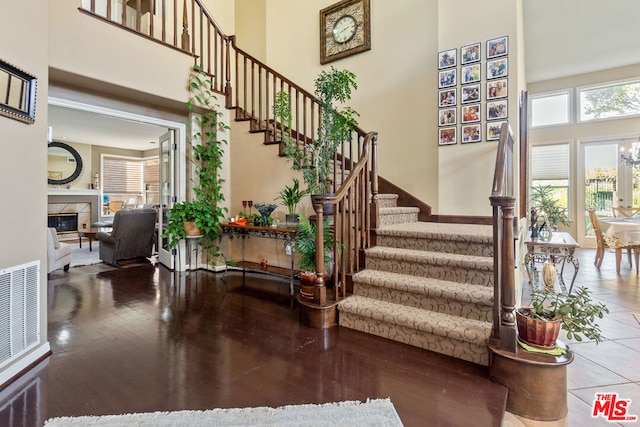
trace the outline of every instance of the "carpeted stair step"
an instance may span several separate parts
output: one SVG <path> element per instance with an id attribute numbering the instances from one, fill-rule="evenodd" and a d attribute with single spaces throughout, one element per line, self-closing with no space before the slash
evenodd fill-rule
<path id="1" fill-rule="evenodd" d="M 479 321 L 387 302 L 354 295 L 340 302 L 338 307 L 340 314 L 339 318 L 341 326 L 361 331 L 440 353 L 483 365 L 488 365 L 487 341 L 491 332 L 491 323 Z"/>
<path id="2" fill-rule="evenodd" d="M 493 231 L 491 226 L 486 225 L 438 223 L 428 222 L 413 222 L 409 223 L 388 225 L 382 226 L 376 230 L 377 245 L 381 246 L 439 252 L 446 252 L 464 255 L 469 255 L 493 257 Z"/>
<path id="3" fill-rule="evenodd" d="M 354 294 L 365 297 L 402 305 L 488 322 L 492 322 L 493 300 L 493 287 L 480 286 L 396 273 L 365 269 L 353 275 L 354 289 Z"/>
<path id="4" fill-rule="evenodd" d="M 403 223 L 408 223 L 418 221 L 418 215 L 420 211 L 418 207 L 382 207 L 379 209 L 380 215 L 379 217 L 381 225 L 387 225 Z"/>
<path id="5" fill-rule="evenodd" d="M 377 196 L 378 204 L 380 208 L 395 207 L 397 206 L 398 195 L 396 194 L 390 194 L 386 193 L 388 194 L 378 194 Z"/>
<path id="6" fill-rule="evenodd" d="M 493 286 L 493 258 L 484 257 L 407 249 L 376 246 L 365 250 L 366 260 L 366 268 L 376 270 L 406 274 L 424 277 L 428 277 L 455 282 L 489 286 Z"/>

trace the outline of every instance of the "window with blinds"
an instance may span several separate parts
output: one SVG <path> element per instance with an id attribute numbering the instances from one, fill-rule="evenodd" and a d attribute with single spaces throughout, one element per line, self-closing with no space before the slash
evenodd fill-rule
<path id="1" fill-rule="evenodd" d="M 143 161 L 130 159 L 108 157 L 104 157 L 103 160 L 102 183 L 104 193 L 130 195 L 141 195 L 143 192 Z"/>
<path id="2" fill-rule="evenodd" d="M 569 177 L 570 165 L 569 161 L 570 151 L 568 142 L 563 144 L 532 146 L 531 151 L 531 187 L 545 186 L 549 186 L 553 188 L 553 194 L 556 199 L 560 201 L 561 206 L 568 208 L 569 192 Z"/>

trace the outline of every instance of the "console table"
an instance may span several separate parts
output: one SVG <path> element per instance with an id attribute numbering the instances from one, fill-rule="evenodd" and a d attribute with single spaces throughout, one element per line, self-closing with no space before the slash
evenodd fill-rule
<path id="1" fill-rule="evenodd" d="M 294 261 L 295 251 L 293 246 L 296 238 L 297 229 L 293 228 L 255 226 L 249 225 L 240 225 L 229 223 L 227 224 L 221 224 L 222 233 L 222 237 L 226 236 L 232 239 L 236 236 L 242 237 L 242 261 L 237 264 L 242 267 L 243 273 L 243 284 L 247 269 L 266 272 L 271 274 L 289 276 L 290 294 L 294 296 L 294 277 L 295 273 L 294 266 Z M 253 237 L 282 240 L 286 251 L 290 256 L 291 263 L 289 270 L 272 266 L 263 266 L 259 264 L 251 262 L 247 262 L 245 258 L 245 243 L 247 239 Z"/>
<path id="2" fill-rule="evenodd" d="M 559 282 L 564 291 L 566 291 L 563 275 L 564 266 L 567 261 L 571 262 L 575 269 L 569 289 L 569 294 L 571 293 L 579 268 L 579 260 L 574 256 L 575 249 L 579 247 L 577 243 L 569 233 L 553 231 L 549 239 L 542 239 L 538 238 L 532 239 L 530 233 L 525 242 L 527 248 L 527 252 L 524 258 L 524 262 L 528 272 L 530 282 L 533 286 L 532 278 L 535 267 L 535 262 L 551 261 L 555 264 L 562 262 L 562 267 L 559 276 Z"/>

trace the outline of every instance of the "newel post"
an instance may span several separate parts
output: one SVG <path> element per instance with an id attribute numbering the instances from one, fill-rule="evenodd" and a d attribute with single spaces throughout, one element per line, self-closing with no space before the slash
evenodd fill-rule
<path id="1" fill-rule="evenodd" d="M 375 131 L 371 141 L 371 173 L 370 177 L 371 181 L 371 219 L 371 229 L 374 230 L 379 227 L 379 210 L 378 195 L 379 191 L 378 184 L 378 164 L 377 143 L 378 133 Z M 372 245 L 375 245 L 375 242 L 371 242 Z"/>
<path id="2" fill-rule="evenodd" d="M 324 262 L 324 229 L 323 206 L 322 199 L 319 197 L 314 207 L 316 214 L 316 272 L 317 278 L 314 290 L 314 303 L 322 306 L 326 304 L 326 290 L 324 276 L 325 269 Z"/>
<path id="3" fill-rule="evenodd" d="M 514 236 L 514 214 L 516 201 L 515 197 L 491 196 L 491 203 L 494 208 L 494 258 L 497 269 L 494 273 L 494 322 L 492 338 L 493 343 L 499 342 L 498 347 L 504 350 L 515 352 L 516 348 L 515 288 L 515 274 L 514 269 L 515 259 Z"/>

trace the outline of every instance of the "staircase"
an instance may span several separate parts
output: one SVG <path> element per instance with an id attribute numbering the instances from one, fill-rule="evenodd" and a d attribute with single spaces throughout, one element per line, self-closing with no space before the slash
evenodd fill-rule
<path id="1" fill-rule="evenodd" d="M 418 222 L 418 208 L 396 207 L 397 195 L 379 195 L 380 211 L 380 226 L 376 231 L 378 245 L 365 250 L 365 269 L 353 275 L 353 295 L 339 303 L 339 325 L 483 365 L 488 365 L 487 342 L 491 334 L 493 302 L 493 235 L 491 226 Z"/>

